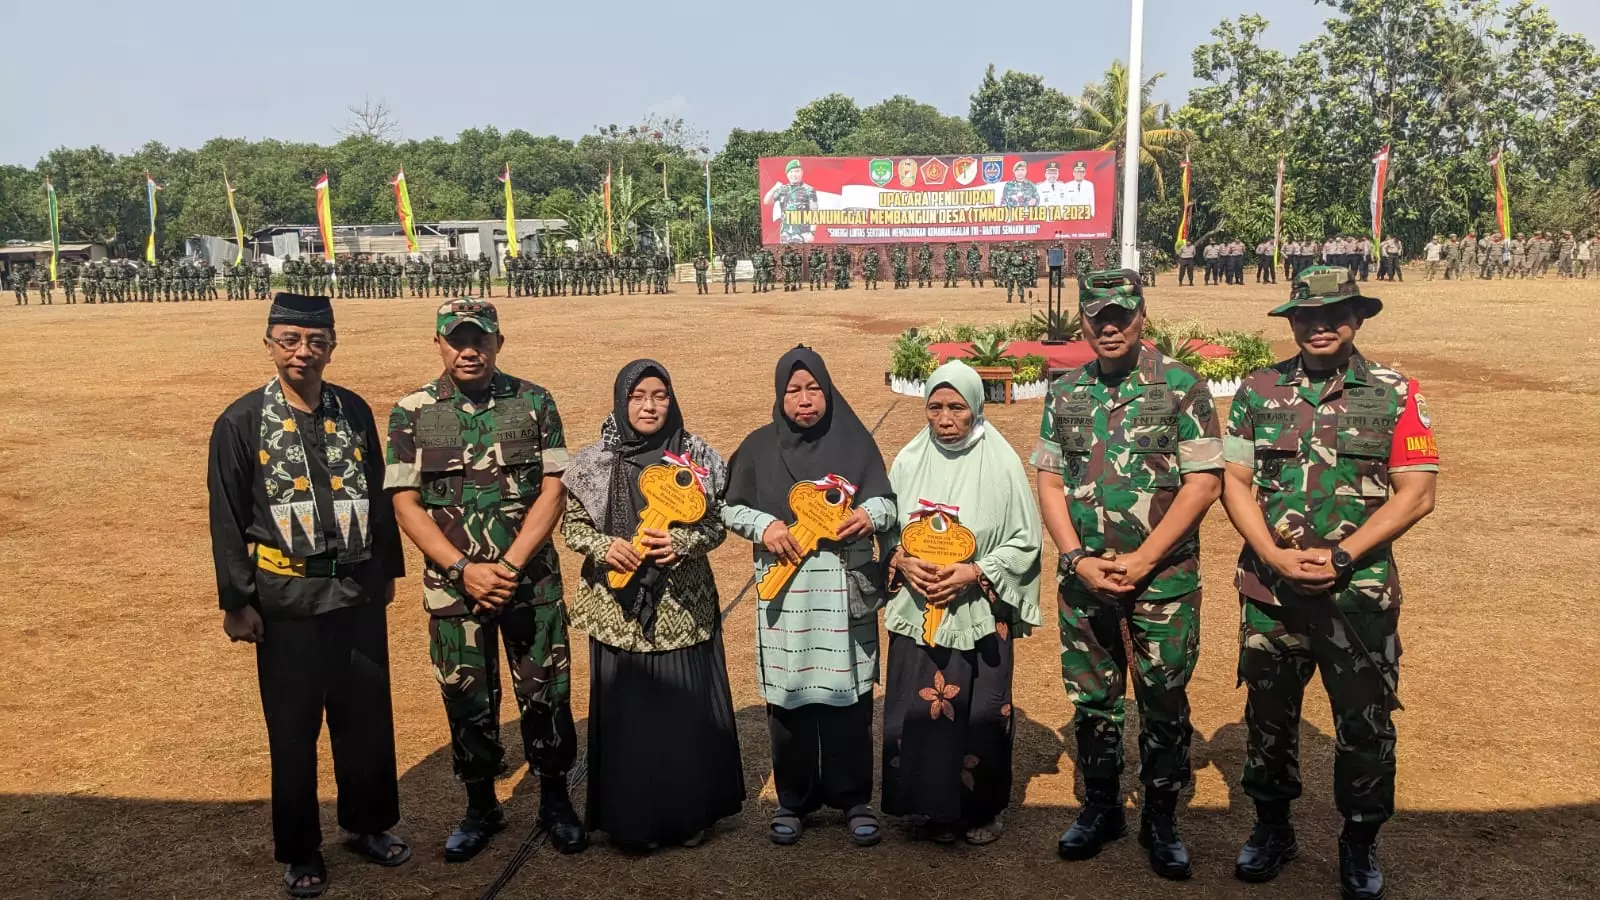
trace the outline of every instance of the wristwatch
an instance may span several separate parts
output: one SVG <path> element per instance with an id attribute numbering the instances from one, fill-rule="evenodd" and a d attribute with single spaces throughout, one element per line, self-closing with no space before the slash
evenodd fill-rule
<path id="1" fill-rule="evenodd" d="M 1331 554 L 1330 560 L 1332 567 L 1337 575 L 1341 577 L 1348 574 L 1353 565 L 1354 560 L 1351 555 L 1341 547 L 1335 547 Z"/>
<path id="2" fill-rule="evenodd" d="M 1080 547 L 1062 555 L 1059 563 L 1061 575 L 1065 577 L 1075 577 L 1075 569 L 1079 562 L 1090 555 L 1084 548 Z"/>
<path id="3" fill-rule="evenodd" d="M 469 564 L 469 560 L 464 556 L 446 570 L 446 576 L 449 582 L 453 584 L 460 584 L 464 576 L 464 572 Z"/>

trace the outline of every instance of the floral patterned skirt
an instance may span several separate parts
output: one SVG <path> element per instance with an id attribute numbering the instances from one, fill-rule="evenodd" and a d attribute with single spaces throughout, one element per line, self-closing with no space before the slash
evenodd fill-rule
<path id="1" fill-rule="evenodd" d="M 903 635 L 890 634 L 884 719 L 882 808 L 890 816 L 922 815 L 935 823 L 972 828 L 989 823 L 1009 805 L 1012 782 L 1013 711 L 1012 707 L 1013 649 L 1009 636 L 990 634 L 969 651 L 926 647 Z"/>

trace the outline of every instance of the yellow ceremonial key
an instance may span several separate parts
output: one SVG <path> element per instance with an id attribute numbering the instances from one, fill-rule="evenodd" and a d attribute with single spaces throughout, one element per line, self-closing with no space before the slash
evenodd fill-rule
<path id="1" fill-rule="evenodd" d="M 846 480 L 801 482 L 793 486 L 788 496 L 788 503 L 797 520 L 786 526 L 800 547 L 802 560 L 816 551 L 821 539 L 838 540 L 837 529 L 851 516 L 854 489 Z M 777 597 L 798 569 L 797 565 L 780 560 L 773 563 L 757 583 L 756 592 L 759 600 L 770 601 Z"/>
<path id="2" fill-rule="evenodd" d="M 643 469 L 639 479 L 639 488 L 647 504 L 640 514 L 640 521 L 632 540 L 632 547 L 642 556 L 646 553 L 643 540 L 645 530 L 666 531 L 672 524 L 698 522 L 705 514 L 707 507 L 706 495 L 694 471 L 683 465 L 656 464 Z M 614 571 L 608 574 L 608 583 L 613 590 L 620 590 L 628 585 L 635 573 Z"/>
<path id="3" fill-rule="evenodd" d="M 932 512 L 921 515 L 903 529 L 901 542 L 906 552 L 923 561 L 937 565 L 946 566 L 969 561 L 976 551 L 976 539 L 974 533 L 960 523 L 954 508 L 931 504 L 922 500 L 922 509 L 932 508 Z M 925 605 L 923 636 L 927 647 L 937 646 L 935 635 L 944 617 L 945 609 L 930 605 Z"/>

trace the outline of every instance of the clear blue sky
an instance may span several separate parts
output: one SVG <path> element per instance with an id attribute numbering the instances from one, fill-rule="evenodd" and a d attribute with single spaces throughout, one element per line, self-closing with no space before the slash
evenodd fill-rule
<path id="1" fill-rule="evenodd" d="M 215 136 L 329 142 L 363 97 L 388 101 L 406 139 L 453 135 L 463 128 L 484 125 L 576 138 L 605 123 L 629 124 L 652 112 L 682 116 L 720 145 L 730 127 L 785 128 L 796 106 L 836 90 L 867 104 L 901 92 L 961 116 L 987 64 L 1040 74 L 1052 85 L 1074 93 L 1127 51 L 1127 0 L 1008 5 L 963 0 L 762 2 L 610 0 L 604 3 L 444 3 L 416 0 L 245 3 L 198 6 L 167 1 L 82 0 L 76 4 L 15 3 L 4 13 L 4 29 L 14 37 L 0 56 L 0 82 L 13 90 L 0 139 L 0 163 L 31 165 L 52 147 L 99 145 L 121 153 L 155 139 L 173 147 L 194 147 Z M 1190 54 L 1219 20 L 1257 10 L 1273 22 L 1267 41 L 1290 50 L 1314 35 L 1331 10 L 1307 0 L 1147 0 L 1145 72 L 1166 71 L 1158 95 L 1177 104 L 1192 84 Z M 1559 24 L 1600 43 L 1600 1 L 1547 0 Z"/>

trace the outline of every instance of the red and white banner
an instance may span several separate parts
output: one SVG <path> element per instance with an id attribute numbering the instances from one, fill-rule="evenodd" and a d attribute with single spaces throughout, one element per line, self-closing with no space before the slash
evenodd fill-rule
<path id="1" fill-rule="evenodd" d="M 759 160 L 763 244 L 856 244 L 937 241 L 987 242 L 1109 239 L 1115 204 L 1116 154 L 1106 151 L 1051 153 L 885 157 L 770 157 Z"/>

